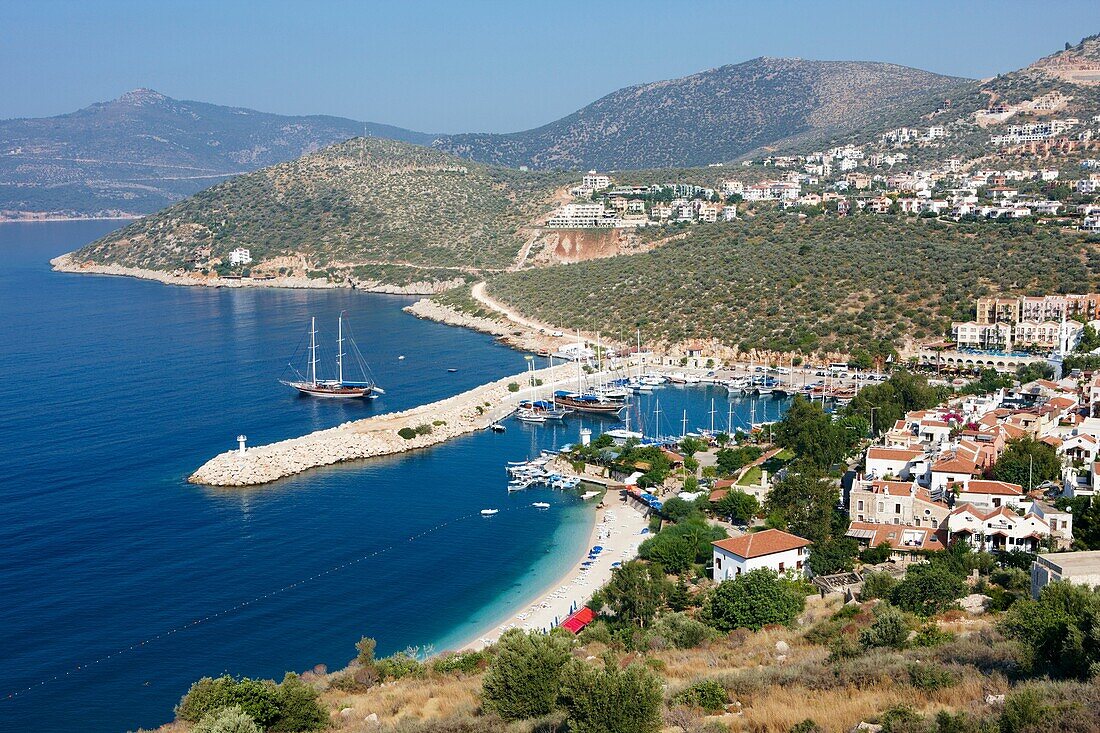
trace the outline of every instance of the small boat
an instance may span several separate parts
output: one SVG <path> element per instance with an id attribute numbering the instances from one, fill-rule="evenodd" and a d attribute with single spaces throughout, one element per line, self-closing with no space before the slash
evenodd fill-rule
<path id="1" fill-rule="evenodd" d="M 398 358 L 398 360 L 403 360 L 406 358 L 405 355 L 399 355 Z"/>
<path id="2" fill-rule="evenodd" d="M 541 509 L 546 509 L 550 508 L 550 504 L 546 502 L 534 502 L 532 505 L 533 507 Z"/>
<path id="3" fill-rule="evenodd" d="M 546 400 L 524 400 L 519 403 L 519 419 L 523 420 L 525 415 L 541 417 L 545 420 L 551 419 L 560 420 L 572 411 L 570 410 L 556 406 L 552 401 Z M 541 420 L 524 420 L 530 422 L 541 422 Z"/>
<path id="4" fill-rule="evenodd" d="M 532 411 L 521 410 L 517 414 L 517 419 L 522 422 L 536 424 L 545 423 L 547 417 Z"/>
<path id="5" fill-rule="evenodd" d="M 499 423 L 492 423 L 488 429 L 494 432 L 501 433 L 505 432 L 506 429 L 505 426 Z"/>
<path id="6" fill-rule="evenodd" d="M 497 509 L 482 509 L 479 513 L 483 516 L 492 516 L 498 513 L 500 511 Z"/>
<path id="7" fill-rule="evenodd" d="M 449 373 L 454 373 L 458 371 L 458 369 L 456 368 L 448 368 L 447 371 Z"/>

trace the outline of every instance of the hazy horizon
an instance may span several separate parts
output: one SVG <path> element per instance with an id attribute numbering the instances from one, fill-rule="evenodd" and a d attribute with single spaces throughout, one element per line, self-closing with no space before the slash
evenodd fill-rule
<path id="1" fill-rule="evenodd" d="M 401 5 L 333 2 L 304 7 L 286 2 L 218 4 L 205 0 L 176 6 L 116 0 L 90 4 L 60 0 L 28 4 L 0 1 L 0 61 L 18 72 L 0 77 L 0 118 L 54 116 L 111 99 L 135 88 L 151 88 L 171 97 L 284 114 L 320 114 L 388 124 L 428 133 L 519 131 L 546 124 L 624 86 L 677 77 L 762 56 L 889 62 L 955 76 L 982 78 L 1018 68 L 1100 29 L 1100 4 L 1066 0 L 1055 13 L 1033 13 L 1034 6 L 1016 2 L 960 4 L 930 0 L 902 23 L 884 23 L 880 4 L 856 0 L 815 7 L 781 2 L 762 7 L 703 2 L 685 6 L 648 2 L 527 6 L 487 2 L 456 6 L 436 1 Z M 1019 11 L 1029 13 L 1028 23 L 1019 23 Z"/>

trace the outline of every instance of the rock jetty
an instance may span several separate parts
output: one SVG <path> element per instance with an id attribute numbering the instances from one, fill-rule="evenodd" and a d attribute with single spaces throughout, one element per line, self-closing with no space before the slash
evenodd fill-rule
<path id="1" fill-rule="evenodd" d="M 264 484 L 314 468 L 342 462 L 398 453 L 430 446 L 460 435 L 486 428 L 512 412 L 520 400 L 533 398 L 536 393 L 543 395 L 555 384 L 567 382 L 576 376 L 575 365 L 564 364 L 534 372 L 534 378 L 544 381 L 541 387 L 529 387 L 527 373 L 501 379 L 449 398 L 405 411 L 385 414 L 346 423 L 334 428 L 317 431 L 301 437 L 249 448 L 243 454 L 236 450 L 224 452 L 210 460 L 189 477 L 189 482 L 211 486 L 250 486 Z M 420 429 L 421 433 L 407 439 L 398 434 L 402 428 Z M 514 392 L 508 388 L 511 383 L 525 386 Z"/>

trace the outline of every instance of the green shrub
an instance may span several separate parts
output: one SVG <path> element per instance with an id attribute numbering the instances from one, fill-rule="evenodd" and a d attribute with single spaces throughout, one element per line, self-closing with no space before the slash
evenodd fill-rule
<path id="1" fill-rule="evenodd" d="M 702 680 L 691 685 L 675 695 L 671 700 L 672 704 L 700 708 L 710 713 L 722 711 L 730 701 L 728 693 L 724 686 L 715 680 Z"/>
<path id="2" fill-rule="evenodd" d="M 328 714 L 319 704 L 317 691 L 305 683 L 295 674 L 288 673 L 280 685 L 268 680 L 236 679 L 227 675 L 216 679 L 204 678 L 193 684 L 176 708 L 176 714 L 179 719 L 191 722 L 200 722 L 208 716 L 226 708 L 238 708 L 261 728 L 270 731 L 305 731 L 322 729 L 329 724 Z"/>
<path id="3" fill-rule="evenodd" d="M 357 652 L 356 660 L 360 666 L 375 666 L 375 661 L 376 642 L 373 638 L 363 637 L 355 645 Z"/>
<path id="4" fill-rule="evenodd" d="M 410 427 L 403 427 L 398 431 L 398 435 L 404 439 L 409 440 L 417 436 L 416 430 Z"/>
<path id="5" fill-rule="evenodd" d="M 508 391 L 514 393 L 520 391 L 520 385 L 515 382 L 510 382 L 507 386 Z"/>
<path id="6" fill-rule="evenodd" d="M 681 649 L 694 648 L 717 637 L 716 632 L 709 626 L 682 613 L 667 613 L 658 618 L 652 628 L 652 633 L 666 641 L 670 646 Z"/>
<path id="7" fill-rule="evenodd" d="M 415 434 L 419 436 L 427 435 L 432 433 L 432 426 L 429 424 L 422 424 L 415 427 Z"/>
<path id="8" fill-rule="evenodd" d="M 941 630 L 935 623 L 930 623 L 922 627 L 913 638 L 912 642 L 914 646 L 923 647 L 932 647 L 941 645 L 955 640 L 955 635 L 950 632 Z"/>
<path id="9" fill-rule="evenodd" d="M 595 643 L 599 643 L 610 646 L 613 640 L 610 629 L 605 621 L 598 619 L 586 626 L 578 636 L 578 640 L 583 644 Z"/>
<path id="10" fill-rule="evenodd" d="M 879 722 L 882 726 L 882 733 L 911 733 L 920 729 L 922 718 L 910 705 L 899 705 L 888 709 L 881 716 Z"/>
<path id="11" fill-rule="evenodd" d="M 758 569 L 739 575 L 735 579 L 724 581 L 717 586 L 708 598 L 703 610 L 703 617 L 708 624 L 722 632 L 727 632 L 737 628 L 747 628 L 755 631 L 769 624 L 790 624 L 805 607 L 805 596 L 788 581 L 769 569 Z"/>
<path id="12" fill-rule="evenodd" d="M 875 547 L 867 547 L 860 551 L 858 556 L 861 562 L 868 564 L 875 565 L 886 562 L 890 557 L 892 553 L 892 549 L 889 543 L 884 541 Z"/>
<path id="13" fill-rule="evenodd" d="M 435 671 L 441 673 L 450 673 L 459 672 L 469 674 L 475 673 L 484 667 L 488 662 L 489 658 L 487 653 L 482 651 L 471 651 L 462 653 L 450 654 L 440 657 L 432 661 L 431 668 Z"/>
<path id="14" fill-rule="evenodd" d="M 859 656 L 863 651 L 863 647 L 857 642 L 849 636 L 840 635 L 833 638 L 829 644 L 829 648 L 830 652 L 828 658 L 829 663 L 835 663 L 854 658 Z"/>
<path id="15" fill-rule="evenodd" d="M 1043 588 L 1037 600 L 1022 600 L 1014 604 L 1005 615 L 1000 627 L 1006 635 L 1021 642 L 1030 655 L 1030 666 L 1037 672 L 1062 677 L 1074 677 L 1085 679 L 1100 671 L 1100 591 L 1063 582 L 1055 582 Z"/>
<path id="16" fill-rule="evenodd" d="M 261 730 L 254 720 L 237 705 L 212 712 L 203 717 L 198 723 L 191 728 L 191 733 L 261 733 Z"/>
<path id="17" fill-rule="evenodd" d="M 567 721 L 570 733 L 656 733 L 661 727 L 661 680 L 645 666 L 635 663 L 621 671 L 612 659 L 607 659 L 603 668 L 576 660 L 570 660 L 561 689 L 561 698 L 567 714 Z"/>
<path id="18" fill-rule="evenodd" d="M 570 640 L 556 634 L 526 633 L 516 628 L 503 633 L 496 647 L 496 655 L 492 660 L 483 681 L 482 696 L 484 709 L 508 720 L 523 720 L 547 715 L 555 709 L 562 683 L 562 671 L 570 657 Z"/>
<path id="19" fill-rule="evenodd" d="M 894 587 L 890 595 L 890 602 L 902 610 L 925 616 L 931 616 L 945 610 L 966 593 L 966 586 L 962 579 L 941 565 L 914 565 L 909 568 L 905 578 Z"/>
<path id="20" fill-rule="evenodd" d="M 279 717 L 270 727 L 271 731 L 287 732 L 310 731 L 326 728 L 330 723 L 328 714 L 319 704 L 317 691 L 311 686 L 301 680 L 296 674 L 287 673 L 282 683 L 277 686 L 276 698 L 279 709 Z"/>
<path id="21" fill-rule="evenodd" d="M 226 675 L 215 679 L 206 676 L 194 683 L 177 706 L 175 711 L 178 718 L 185 721 L 196 722 L 208 715 L 228 707 L 238 707 L 262 727 L 266 728 L 279 716 L 274 694 L 274 682 L 246 678 L 238 679 Z"/>
<path id="22" fill-rule="evenodd" d="M 958 683 L 962 677 L 955 671 L 939 665 L 926 663 L 913 663 L 908 669 L 910 685 L 924 691 L 929 692 L 950 687 Z"/>
<path id="23" fill-rule="evenodd" d="M 893 589 L 898 582 L 891 574 L 884 572 L 872 572 L 865 575 L 862 587 L 859 594 L 860 600 L 869 600 L 879 598 L 888 598 Z"/>
<path id="24" fill-rule="evenodd" d="M 859 633 L 859 644 L 866 649 L 877 647 L 887 647 L 899 649 L 905 646 L 908 635 L 908 629 L 903 615 L 898 611 L 890 607 L 882 607 L 876 610 L 876 617 L 872 625 Z"/>
<path id="25" fill-rule="evenodd" d="M 380 678 L 384 680 L 396 680 L 408 677 L 417 677 L 423 675 L 424 665 L 414 656 L 407 652 L 398 652 L 390 656 L 379 660 L 376 665 Z"/>

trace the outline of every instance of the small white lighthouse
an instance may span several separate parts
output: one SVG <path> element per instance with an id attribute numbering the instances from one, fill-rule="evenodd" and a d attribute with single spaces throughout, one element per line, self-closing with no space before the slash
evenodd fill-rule
<path id="1" fill-rule="evenodd" d="M 246 452 L 246 444 L 247 436 L 242 434 L 237 437 L 237 441 L 239 445 L 238 452 L 239 455 L 244 455 Z"/>
<path id="2" fill-rule="evenodd" d="M 582 446 L 588 446 L 591 441 L 592 430 L 588 428 L 582 428 L 580 431 L 580 438 Z"/>

